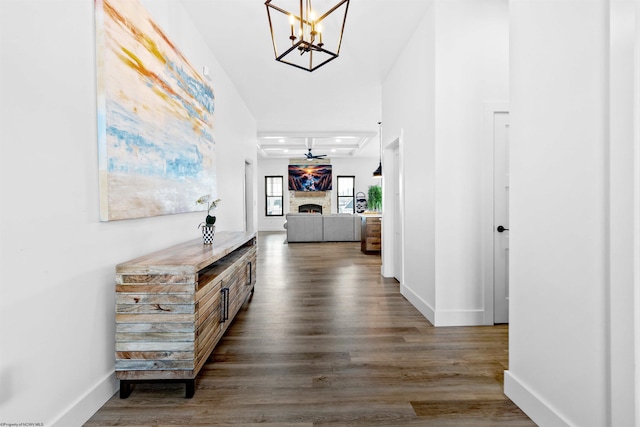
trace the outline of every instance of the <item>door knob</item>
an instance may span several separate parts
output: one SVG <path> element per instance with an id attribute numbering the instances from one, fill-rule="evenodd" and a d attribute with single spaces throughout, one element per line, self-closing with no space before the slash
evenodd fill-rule
<path id="1" fill-rule="evenodd" d="M 501 233 L 505 231 L 509 231 L 509 229 L 507 228 L 505 228 L 501 225 L 497 227 L 497 231 Z"/>

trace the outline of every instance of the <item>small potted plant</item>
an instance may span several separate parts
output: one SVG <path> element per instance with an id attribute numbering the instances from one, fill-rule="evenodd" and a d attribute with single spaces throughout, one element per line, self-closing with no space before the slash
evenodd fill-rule
<path id="1" fill-rule="evenodd" d="M 203 238 L 204 244 L 212 244 L 215 231 L 216 216 L 211 215 L 211 211 L 216 208 L 221 199 L 217 199 L 212 201 L 209 201 L 211 197 L 210 195 L 205 195 L 196 200 L 196 204 L 200 205 L 201 204 L 207 205 L 207 215 L 205 221 L 200 223 L 197 228 L 202 228 Z"/>
<path id="2" fill-rule="evenodd" d="M 378 185 L 372 185 L 374 186 L 369 186 L 368 191 L 368 208 L 377 212 L 380 212 L 382 208 L 382 188 Z"/>

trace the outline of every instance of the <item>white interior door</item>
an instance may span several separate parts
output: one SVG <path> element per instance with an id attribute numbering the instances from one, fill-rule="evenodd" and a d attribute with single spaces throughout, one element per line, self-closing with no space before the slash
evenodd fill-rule
<path id="1" fill-rule="evenodd" d="M 494 118 L 494 248 L 494 323 L 508 323 L 509 319 L 509 116 L 507 112 L 495 112 Z"/>
<path id="2" fill-rule="evenodd" d="M 396 147 L 393 152 L 394 188 L 394 250 L 394 277 L 402 284 L 402 230 L 401 223 L 400 200 L 400 158 L 399 147 Z"/>

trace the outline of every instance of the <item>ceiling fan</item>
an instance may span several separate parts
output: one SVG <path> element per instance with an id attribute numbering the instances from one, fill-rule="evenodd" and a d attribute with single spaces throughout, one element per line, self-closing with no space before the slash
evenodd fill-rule
<path id="1" fill-rule="evenodd" d="M 313 155 L 312 153 L 312 149 L 310 147 L 308 150 L 308 153 L 306 153 L 306 157 L 308 160 L 315 159 L 319 159 L 323 158 L 327 156 L 326 154 L 317 155 Z"/>

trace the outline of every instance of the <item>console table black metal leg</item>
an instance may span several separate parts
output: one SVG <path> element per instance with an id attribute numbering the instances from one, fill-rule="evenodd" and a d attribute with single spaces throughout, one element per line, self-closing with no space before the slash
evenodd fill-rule
<path id="1" fill-rule="evenodd" d="M 131 394 L 132 388 L 132 384 L 128 381 L 124 380 L 120 380 L 120 393 L 119 395 L 121 399 L 125 399 Z"/>
<path id="2" fill-rule="evenodd" d="M 191 398 L 194 396 L 195 390 L 195 379 L 191 379 L 193 380 L 186 380 L 185 383 L 185 389 L 186 387 L 185 394 L 185 398 Z"/>
<path id="3" fill-rule="evenodd" d="M 185 398 L 192 398 L 195 393 L 195 379 L 188 379 L 186 380 L 120 380 L 120 399 L 126 399 L 130 395 L 132 391 L 132 387 L 136 382 L 143 383 L 180 383 L 185 382 Z"/>

